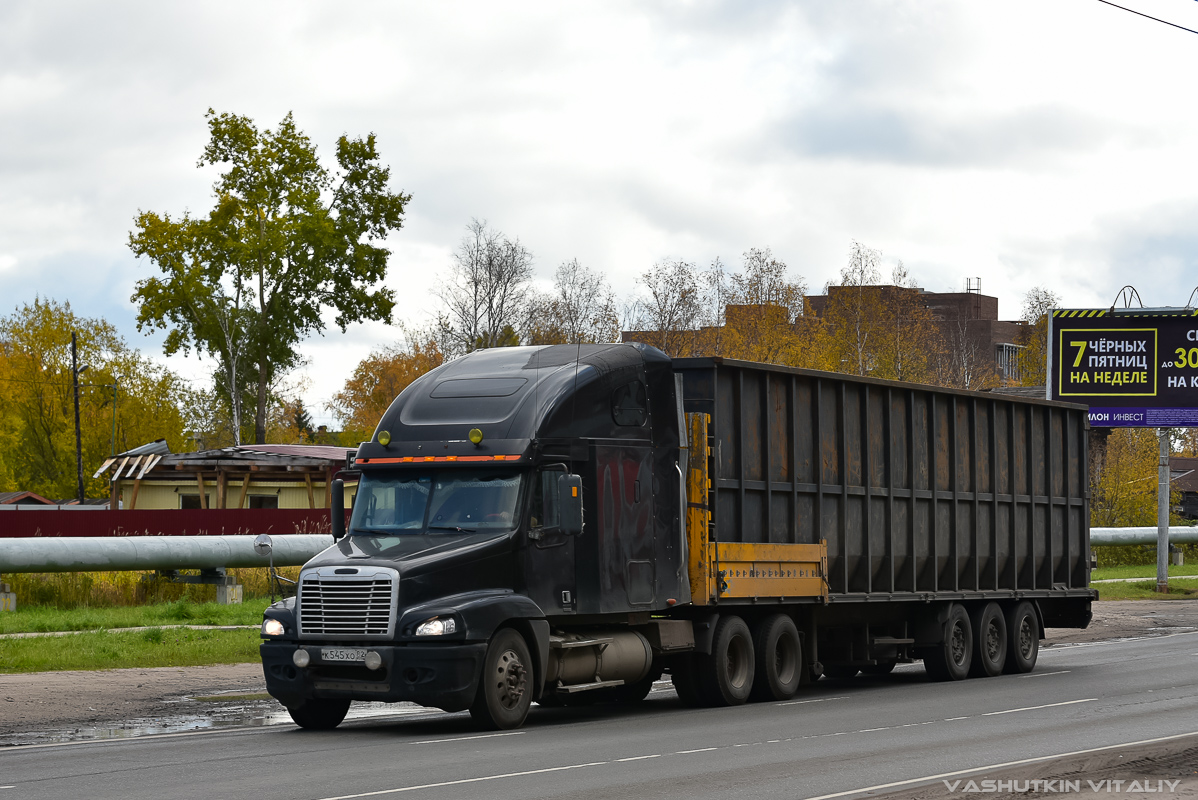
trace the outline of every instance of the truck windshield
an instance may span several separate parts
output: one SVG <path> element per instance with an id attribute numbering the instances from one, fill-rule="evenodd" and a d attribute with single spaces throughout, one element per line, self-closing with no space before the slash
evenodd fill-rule
<path id="1" fill-rule="evenodd" d="M 351 533 L 356 535 L 451 534 L 506 530 L 514 527 L 522 475 L 504 470 L 468 470 L 454 469 L 394 473 L 387 475 L 363 475 L 355 499 L 351 522 Z"/>

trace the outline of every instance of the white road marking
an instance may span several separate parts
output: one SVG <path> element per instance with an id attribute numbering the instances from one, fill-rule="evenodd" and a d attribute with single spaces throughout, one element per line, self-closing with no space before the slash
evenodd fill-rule
<path id="1" fill-rule="evenodd" d="M 372 797 L 434 788 L 483 782 L 501 779 L 557 772 L 603 765 L 610 763 L 606 761 L 599 761 L 541 769 L 499 774 L 449 781 L 379 790 L 354 794 L 323 798 L 319 800 L 354 800 L 358 798 Z"/>
<path id="2" fill-rule="evenodd" d="M 835 696 L 837 697 L 832 697 L 798 701 L 785 702 L 777 704 L 780 706 L 789 706 L 793 705 L 813 703 L 844 699 L 848 699 L 848 696 Z"/>
<path id="3" fill-rule="evenodd" d="M 1019 676 L 1019 677 L 1024 678 L 1034 678 L 1041 677 L 1064 674 L 1071 672 L 1071 670 L 1063 670 L 1046 673 L 1037 673 Z"/>
<path id="4" fill-rule="evenodd" d="M 984 713 L 980 716 L 986 716 L 997 715 L 1049 708 L 1069 705 L 1094 701 L 1098 698 L 1089 698 L 1030 707 L 1026 707 L 989 712 Z"/>
<path id="5" fill-rule="evenodd" d="M 617 759 L 614 761 L 619 762 L 626 762 L 643 760 L 656 758 L 661 757 L 660 754 L 655 754 L 651 755 L 647 755 Z"/>
<path id="6" fill-rule="evenodd" d="M 712 751 L 720 749 L 717 747 L 708 747 L 706 748 L 702 748 L 690 750 L 682 751 L 678 751 L 674 754 L 688 754 L 704 752 Z"/>
<path id="7" fill-rule="evenodd" d="M 889 783 L 807 798 L 804 800 L 827 800 L 914 784 L 929 782 L 960 775 L 974 774 L 997 769 L 1110 750 L 1174 740 L 1198 735 L 1198 731 L 1181 734 L 1062 753 L 994 764 Z"/>
<path id="8" fill-rule="evenodd" d="M 961 720 L 968 719 L 971 717 L 965 716 L 961 717 L 951 718 L 948 718 L 942 721 L 948 722 L 951 721 L 957 721 Z"/>
<path id="9" fill-rule="evenodd" d="M 469 736 L 418 741 L 409 743 L 414 745 L 418 745 L 447 742 L 465 741 L 469 740 L 493 738 L 505 736 L 522 735 L 527 731 L 513 731 L 498 733 L 484 734 Z"/>

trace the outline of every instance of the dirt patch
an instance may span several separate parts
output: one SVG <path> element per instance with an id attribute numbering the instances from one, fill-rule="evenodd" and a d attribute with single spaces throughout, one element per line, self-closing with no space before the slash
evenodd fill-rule
<path id="1" fill-rule="evenodd" d="M 198 712 L 213 705 L 192 700 L 194 696 L 233 692 L 244 695 L 266 691 L 260 663 L 196 667 L 77 671 L 0 675 L 0 738 L 10 734 L 78 727 L 90 727 L 115 721 L 160 718 Z"/>
<path id="2" fill-rule="evenodd" d="M 1130 748 L 1119 748 L 1010 768 L 953 776 L 930 785 L 877 795 L 865 795 L 878 800 L 943 800 L 981 795 L 990 800 L 1029 800 L 1062 796 L 1099 797 L 1114 800 L 1125 798 L 1142 798 L 1150 793 L 1169 798 L 1198 798 L 1198 737 L 1189 737 Z"/>
<path id="3" fill-rule="evenodd" d="M 224 704 L 195 698 L 230 693 L 230 703 L 245 702 L 245 695 L 266 691 L 260 663 L 198 667 L 109 670 L 0 675 L 0 745 L 14 742 L 14 735 L 103 725 L 130 720 L 149 720 L 186 715 L 210 715 Z M 1100 602 L 1094 605 L 1094 620 L 1086 630 L 1048 629 L 1044 647 L 1059 647 L 1079 643 L 1142 636 L 1160 635 L 1198 629 L 1198 600 Z"/>

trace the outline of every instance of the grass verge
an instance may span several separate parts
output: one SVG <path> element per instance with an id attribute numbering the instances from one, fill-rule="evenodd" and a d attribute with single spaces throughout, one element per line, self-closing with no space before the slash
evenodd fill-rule
<path id="1" fill-rule="evenodd" d="M 105 631 L 83 632 L 63 637 L 39 637 L 4 640 L 0 647 L 0 673 L 21 673 L 50 671 L 195 666 L 253 662 L 259 659 L 259 633 L 255 630 L 222 631 L 153 628 L 145 631 Z"/>
<path id="2" fill-rule="evenodd" d="M 1156 568 L 1154 564 L 1145 566 L 1124 566 L 1100 568 L 1094 571 L 1091 580 L 1142 578 L 1155 580 L 1156 574 Z M 1169 577 L 1198 576 L 1198 564 L 1188 564 L 1180 566 L 1175 566 L 1170 564 L 1168 568 Z"/>
<path id="3" fill-rule="evenodd" d="M 9 633 L 67 631 L 91 631 L 119 628 L 185 624 L 202 625 L 257 625 L 261 623 L 263 611 L 270 604 L 268 599 L 249 600 L 239 605 L 219 605 L 215 603 L 197 603 L 182 599 L 178 601 L 133 607 L 86 608 L 66 609 L 32 606 L 20 607 L 14 612 L 0 613 L 0 634 Z"/>
<path id="4" fill-rule="evenodd" d="M 1155 576 L 1153 579 L 1141 582 L 1122 582 L 1102 584 L 1092 587 L 1099 591 L 1100 600 L 1105 601 L 1111 600 L 1198 599 L 1198 578 L 1169 579 L 1169 590 L 1167 594 L 1157 593 L 1155 586 Z"/>

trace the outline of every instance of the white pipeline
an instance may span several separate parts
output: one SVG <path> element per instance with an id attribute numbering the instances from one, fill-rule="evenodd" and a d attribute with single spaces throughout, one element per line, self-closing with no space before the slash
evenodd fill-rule
<path id="1" fill-rule="evenodd" d="M 245 535 L 217 536 L 56 537 L 0 538 L 0 573 L 199 569 L 267 567 L 270 559 L 254 552 L 254 537 Z M 273 536 L 273 561 L 275 566 L 300 566 L 333 544 L 332 536 L 324 534 L 290 534 Z"/>

